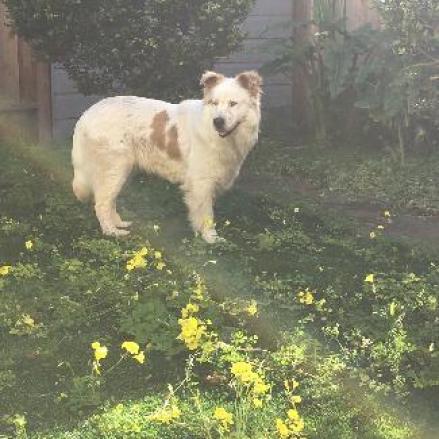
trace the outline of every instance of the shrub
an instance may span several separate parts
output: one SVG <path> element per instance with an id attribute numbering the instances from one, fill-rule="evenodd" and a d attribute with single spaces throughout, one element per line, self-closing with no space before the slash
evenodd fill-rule
<path id="1" fill-rule="evenodd" d="M 177 98 L 195 90 L 201 71 L 211 67 L 215 58 L 227 55 L 238 46 L 243 36 L 239 27 L 253 5 L 254 0 L 193 0 L 182 2 L 170 0 L 107 0 L 96 2 L 61 0 L 45 0 L 36 2 L 31 0 L 4 0 L 10 13 L 14 30 L 31 44 L 38 53 L 51 61 L 63 64 L 71 78 L 76 82 L 81 92 L 88 94 L 131 93 L 159 98 Z"/>
<path id="2" fill-rule="evenodd" d="M 383 26 L 380 30 L 367 26 L 351 31 L 347 27 L 346 0 L 315 1 L 315 15 L 312 22 L 319 29 L 304 43 L 293 37 L 277 45 L 277 58 L 266 66 L 267 71 L 288 72 L 299 68 L 308 72 L 309 100 L 312 115 L 314 134 L 317 139 L 326 141 L 338 135 L 343 137 L 358 132 L 364 135 L 364 127 L 373 128 L 386 138 L 385 143 L 389 143 L 403 163 L 405 151 L 409 145 L 419 145 L 430 148 L 437 145 L 439 96 L 437 87 L 439 60 L 439 47 L 437 34 L 438 6 L 434 0 L 413 1 L 381 0 L 374 2 L 380 13 Z M 294 28 L 304 23 L 293 23 Z"/>

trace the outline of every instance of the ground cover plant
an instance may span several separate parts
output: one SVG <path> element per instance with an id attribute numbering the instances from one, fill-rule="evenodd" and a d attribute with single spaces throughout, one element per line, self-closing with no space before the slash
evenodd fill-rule
<path id="1" fill-rule="evenodd" d="M 138 223 L 132 238 L 122 240 L 102 238 L 90 208 L 77 203 L 70 193 L 67 151 L 17 145 L 2 145 L 0 171 L 0 281 L 1 393 L 1 430 L 7 436 L 49 438 L 141 437 L 198 438 L 221 437 L 432 438 L 436 427 L 429 415 L 437 406 L 438 365 L 437 346 L 437 310 L 438 256 L 423 249 L 405 246 L 382 236 L 381 229 L 364 230 L 344 215 L 329 212 L 299 195 L 288 204 L 281 204 L 268 194 L 250 195 L 238 188 L 221 201 L 218 207 L 218 227 L 227 241 L 212 248 L 193 238 L 184 224 L 185 212 L 178 193 L 171 185 L 154 179 L 136 178 L 123 198 L 123 210 Z M 392 213 L 382 210 L 383 228 Z"/>
<path id="2" fill-rule="evenodd" d="M 436 152 L 428 155 L 409 154 L 403 167 L 389 151 L 383 152 L 373 148 L 365 151 L 362 147 L 346 145 L 335 148 L 294 146 L 283 142 L 283 144 L 273 143 L 270 149 L 260 149 L 252 158 L 252 172 L 261 175 L 291 177 L 315 190 L 327 194 L 339 194 L 349 201 L 361 203 L 370 203 L 383 208 L 390 208 L 395 212 L 411 212 L 426 215 L 437 214 L 439 207 L 439 195 L 437 182 L 439 181 L 439 156 Z"/>

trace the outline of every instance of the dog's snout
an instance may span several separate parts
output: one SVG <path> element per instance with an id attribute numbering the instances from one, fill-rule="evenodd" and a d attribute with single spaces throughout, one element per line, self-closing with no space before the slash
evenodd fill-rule
<path id="1" fill-rule="evenodd" d="M 220 130 L 224 128 L 225 124 L 225 119 L 221 117 L 216 117 L 213 121 L 214 125 L 217 130 Z"/>

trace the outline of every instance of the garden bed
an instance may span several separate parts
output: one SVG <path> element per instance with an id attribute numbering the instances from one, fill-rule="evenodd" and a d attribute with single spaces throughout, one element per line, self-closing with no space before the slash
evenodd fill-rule
<path id="1" fill-rule="evenodd" d="M 69 187 L 71 173 L 66 151 L 16 145 L 0 145 L 0 236 L 1 342 L 5 349 L 0 362 L 2 428 L 7 435 L 64 438 L 130 437 L 185 438 L 232 437 L 279 437 L 286 428 L 291 437 L 329 438 L 434 438 L 433 414 L 438 402 L 438 256 L 436 252 L 398 242 L 384 234 L 394 212 L 381 209 L 380 227 L 366 228 L 344 212 L 332 211 L 301 192 L 281 202 L 270 191 L 250 192 L 242 184 L 218 202 L 218 230 L 227 241 L 210 247 L 191 235 L 180 194 L 173 186 L 154 178 L 136 176 L 121 196 L 122 216 L 135 221 L 130 239 L 118 240 L 101 237 L 91 208 L 75 201 Z M 128 340 L 139 344 L 137 355 L 120 346 Z M 196 322 L 195 331 L 184 332 L 185 325 Z"/>

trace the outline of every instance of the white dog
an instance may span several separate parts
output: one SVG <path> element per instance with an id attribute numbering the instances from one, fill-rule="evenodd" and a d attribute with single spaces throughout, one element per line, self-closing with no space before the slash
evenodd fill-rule
<path id="1" fill-rule="evenodd" d="M 243 72 L 234 78 L 227 78 L 215 72 L 207 72 L 202 76 L 201 84 L 204 88 L 204 100 L 188 100 L 177 104 L 131 96 L 123 96 L 106 98 L 89 108 L 78 121 L 74 130 L 72 157 L 74 171 L 73 190 L 78 199 L 83 201 L 93 194 L 96 214 L 104 234 L 117 236 L 126 235 L 130 223 L 122 221 L 116 210 L 116 199 L 132 169 L 136 166 L 180 185 L 189 211 L 189 216 L 194 232 L 201 235 L 206 242 L 213 243 L 218 238 L 213 219 L 213 203 L 216 195 L 230 188 L 238 175 L 244 160 L 257 141 L 261 116 L 260 107 L 262 79 L 256 71 Z"/>

